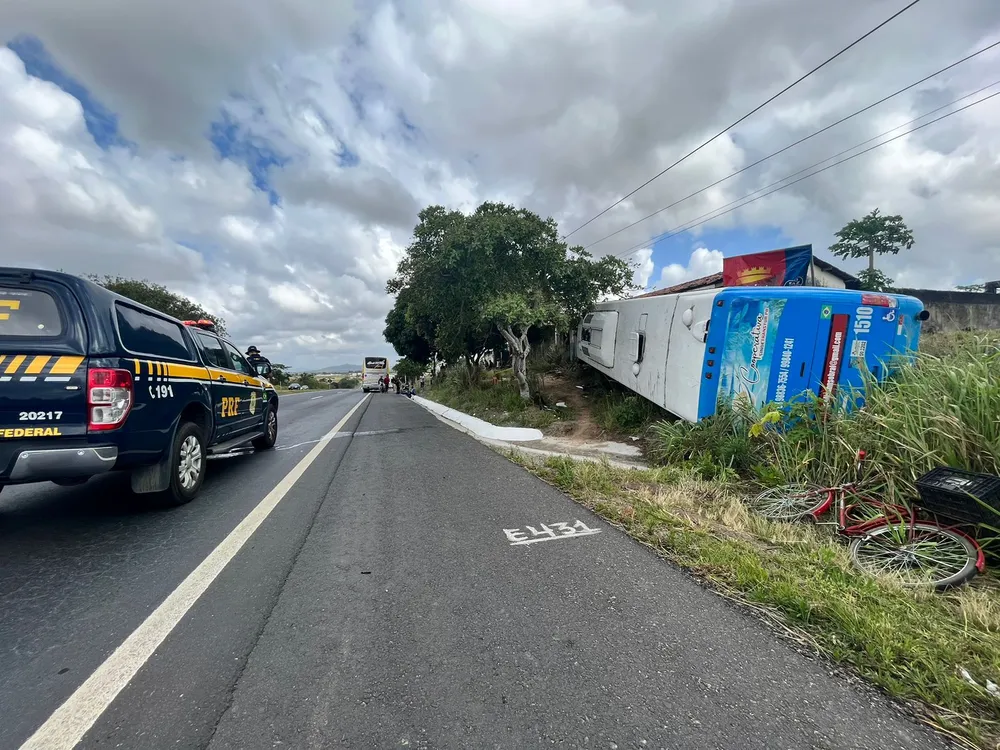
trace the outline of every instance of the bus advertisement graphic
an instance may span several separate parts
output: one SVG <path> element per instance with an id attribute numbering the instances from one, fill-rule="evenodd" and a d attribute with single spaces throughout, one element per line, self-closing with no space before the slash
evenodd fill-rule
<path id="1" fill-rule="evenodd" d="M 719 373 L 719 400 L 732 402 L 742 398 L 748 401 L 751 406 L 758 407 L 767 404 L 772 362 L 775 358 L 775 344 L 782 315 L 786 303 L 786 299 L 769 299 L 735 298 L 730 310 L 725 343 Z"/>
<path id="2" fill-rule="evenodd" d="M 833 314 L 825 361 L 822 372 L 821 391 L 822 398 L 828 402 L 832 399 L 836 392 L 842 364 L 844 357 L 844 350 L 850 318 L 848 314 Z"/>

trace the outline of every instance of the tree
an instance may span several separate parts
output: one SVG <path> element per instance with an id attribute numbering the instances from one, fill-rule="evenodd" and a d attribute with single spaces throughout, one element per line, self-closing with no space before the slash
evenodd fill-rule
<path id="1" fill-rule="evenodd" d="M 410 301 L 414 293 L 408 288 L 400 292 L 393 307 L 386 317 L 386 324 L 383 335 L 387 342 L 391 344 L 400 356 L 425 365 L 430 362 L 434 352 L 433 340 L 434 332 L 433 321 L 419 318 L 415 309 L 411 309 Z"/>
<path id="2" fill-rule="evenodd" d="M 868 291 L 881 292 L 888 292 L 893 290 L 894 280 L 878 269 L 871 270 L 865 269 L 857 274 L 861 289 Z"/>
<path id="3" fill-rule="evenodd" d="M 862 288 L 874 291 L 883 291 L 891 287 L 893 280 L 875 268 L 875 255 L 897 254 L 903 249 L 911 249 L 914 243 L 913 233 L 905 224 L 900 215 L 881 215 L 879 209 L 875 209 L 861 219 L 852 220 L 835 234 L 839 240 L 828 248 L 836 256 L 843 259 L 856 258 L 868 258 L 868 269 L 858 274 Z"/>
<path id="4" fill-rule="evenodd" d="M 212 320 L 220 334 L 226 335 L 225 320 L 219 317 L 212 315 L 194 301 L 170 291 L 162 285 L 145 280 L 128 279 L 120 276 L 116 277 L 89 275 L 90 280 L 109 290 L 173 317 L 183 320 Z"/>
<path id="5" fill-rule="evenodd" d="M 485 351 L 505 340 L 511 353 L 512 367 L 522 398 L 531 398 L 525 365 L 531 352 L 529 333 L 538 326 L 551 325 L 564 330 L 576 322 L 603 294 L 621 294 L 632 288 L 632 269 L 626 261 L 609 256 L 596 261 L 581 248 L 569 248 L 559 238 L 556 223 L 550 218 L 544 220 L 532 212 L 501 203 L 485 202 L 469 217 L 434 205 L 423 210 L 407 253 L 386 289 L 406 305 L 405 322 L 416 330 L 430 331 L 432 347 L 449 361 L 463 357 L 472 369 Z"/>
<path id="6" fill-rule="evenodd" d="M 311 389 L 321 389 L 326 387 L 324 383 L 319 380 L 313 373 L 302 372 L 297 376 L 297 380 L 301 385 L 306 386 Z"/>
<path id="7" fill-rule="evenodd" d="M 290 376 L 288 372 L 288 368 L 285 364 L 277 363 L 272 363 L 272 372 L 269 381 L 275 385 L 282 387 L 286 386 L 290 381 Z"/>
<path id="8" fill-rule="evenodd" d="M 419 379 L 426 371 L 427 367 L 426 363 L 421 363 L 403 356 L 395 363 L 394 368 L 395 374 L 403 381 L 407 381 L 411 382 Z"/>

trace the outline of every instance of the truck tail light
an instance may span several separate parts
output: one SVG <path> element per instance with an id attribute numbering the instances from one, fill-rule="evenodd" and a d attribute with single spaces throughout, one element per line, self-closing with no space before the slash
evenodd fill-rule
<path id="1" fill-rule="evenodd" d="M 88 431 L 110 430 L 121 426 L 129 414 L 134 402 L 134 393 L 132 375 L 128 370 L 103 368 L 96 368 L 88 370 Z"/>

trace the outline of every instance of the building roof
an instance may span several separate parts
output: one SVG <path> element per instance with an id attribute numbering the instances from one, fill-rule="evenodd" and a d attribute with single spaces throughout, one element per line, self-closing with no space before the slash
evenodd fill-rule
<path id="1" fill-rule="evenodd" d="M 657 296 L 714 287 L 720 285 L 724 274 L 720 272 L 714 274 L 660 289 L 641 295 L 637 295 L 638 298 Z"/>
<path id="2" fill-rule="evenodd" d="M 717 287 L 722 285 L 723 274 L 720 272 L 639 295 L 635 298 L 640 298 L 664 295 Z M 828 262 L 814 256 L 813 261 L 817 268 L 836 277 L 845 283 L 846 288 L 851 289 L 860 288 L 858 279 Z"/>

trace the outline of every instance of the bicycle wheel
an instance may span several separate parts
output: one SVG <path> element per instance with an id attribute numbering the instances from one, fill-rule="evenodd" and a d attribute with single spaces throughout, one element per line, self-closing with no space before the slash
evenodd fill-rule
<path id="1" fill-rule="evenodd" d="M 747 501 L 748 507 L 754 512 L 769 520 L 789 522 L 803 519 L 807 517 L 817 517 L 827 510 L 833 502 L 833 491 L 828 489 L 799 485 L 789 485 L 768 489 Z"/>
<path id="2" fill-rule="evenodd" d="M 960 585 L 974 577 L 979 571 L 981 552 L 977 542 L 964 534 L 928 521 L 894 524 L 887 521 L 883 524 L 867 529 L 864 535 L 854 538 L 850 546 L 851 561 L 859 570 L 876 577 L 893 578 L 907 587 L 926 586 L 941 590 Z"/>

